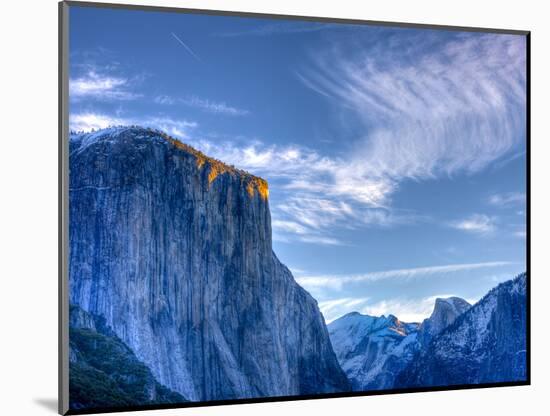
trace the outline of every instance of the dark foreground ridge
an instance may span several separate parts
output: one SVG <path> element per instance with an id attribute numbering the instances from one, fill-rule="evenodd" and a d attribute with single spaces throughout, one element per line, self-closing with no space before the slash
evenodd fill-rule
<path id="1" fill-rule="evenodd" d="M 139 361 L 131 349 L 120 340 L 104 323 L 103 319 L 87 313 L 78 307 L 71 305 L 70 352 L 70 408 L 75 409 L 104 408 L 118 406 L 149 405 L 167 403 L 181 403 L 186 401 L 184 397 L 171 391 L 157 382 L 149 368 Z"/>

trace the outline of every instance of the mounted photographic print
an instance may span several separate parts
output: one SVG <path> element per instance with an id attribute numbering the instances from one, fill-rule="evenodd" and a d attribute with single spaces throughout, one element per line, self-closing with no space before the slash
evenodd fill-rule
<path id="1" fill-rule="evenodd" d="M 92 3 L 60 2 L 60 414 L 73 414 L 396 393 L 529 384 L 529 32 Z"/>

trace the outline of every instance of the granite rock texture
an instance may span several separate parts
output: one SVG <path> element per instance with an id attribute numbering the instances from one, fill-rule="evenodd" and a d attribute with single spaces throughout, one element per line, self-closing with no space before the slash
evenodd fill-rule
<path id="1" fill-rule="evenodd" d="M 160 383 L 191 400 L 209 400 L 337 392 L 349 390 L 349 383 L 334 354 L 323 318 L 314 299 L 296 283 L 291 273 L 273 254 L 267 183 L 261 179 L 215 160 L 157 131 L 135 127 L 120 127 L 84 134 L 70 134 L 70 301 L 84 310 L 104 318 L 107 326 L 147 365 Z"/>

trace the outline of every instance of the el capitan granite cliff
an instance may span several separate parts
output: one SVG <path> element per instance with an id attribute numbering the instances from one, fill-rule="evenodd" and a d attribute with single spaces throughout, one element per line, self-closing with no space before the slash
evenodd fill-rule
<path id="1" fill-rule="evenodd" d="M 102 317 L 109 328 L 151 371 L 158 383 L 189 400 L 197 401 L 338 392 L 350 390 L 349 383 L 334 354 L 323 318 L 314 299 L 296 283 L 291 273 L 277 258 L 272 250 L 267 183 L 261 179 L 212 159 L 157 131 L 135 127 L 120 127 L 82 134 L 70 134 L 70 302 L 95 316 Z"/>

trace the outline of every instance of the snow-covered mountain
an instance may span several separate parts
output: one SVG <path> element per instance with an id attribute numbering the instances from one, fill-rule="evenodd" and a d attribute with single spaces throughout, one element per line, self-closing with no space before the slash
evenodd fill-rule
<path id="1" fill-rule="evenodd" d="M 192 401 L 329 393 L 349 390 L 349 383 L 334 354 L 325 324 L 316 302 L 294 279 L 287 267 L 280 262 L 272 250 L 270 212 L 266 181 L 214 159 L 160 132 L 136 127 L 120 127 L 84 134 L 72 134 L 70 141 L 70 256 L 69 261 L 70 303 L 101 319 L 150 371 L 160 384 Z"/>
<path id="2" fill-rule="evenodd" d="M 443 330 L 451 324 L 463 313 L 471 307 L 469 303 L 463 299 L 458 297 L 451 297 L 447 298 L 437 298 L 435 304 L 433 312 L 431 316 L 423 321 L 419 329 L 419 340 L 425 348 L 431 340 Z"/>
<path id="3" fill-rule="evenodd" d="M 410 362 L 416 353 L 427 345 L 433 337 L 450 324 L 470 306 L 465 300 L 455 297 L 443 299 L 436 299 L 433 314 L 420 324 L 414 323 L 403 323 L 393 315 L 378 317 L 374 317 L 353 312 L 334 321 L 328 325 L 330 338 L 340 364 L 350 380 L 354 389 L 360 391 L 369 390 L 392 389 L 397 376 Z"/>
<path id="4" fill-rule="evenodd" d="M 404 371 L 399 375 L 396 383 L 396 387 L 442 386 L 462 384 L 473 384 L 509 381 L 525 381 L 527 374 L 526 349 L 526 274 L 524 273 L 514 279 L 501 284 L 492 290 L 483 298 L 438 335 L 425 349 L 421 351 Z"/>
<path id="5" fill-rule="evenodd" d="M 409 354 L 414 352 L 414 346 L 417 338 L 418 324 L 410 324 L 401 322 L 393 315 L 377 317 L 352 312 L 332 322 L 328 326 L 331 341 L 340 365 L 350 380 L 354 390 L 382 389 L 391 387 L 396 374 L 393 374 L 393 370 L 400 371 L 402 367 L 395 359 L 404 359 Z"/>

